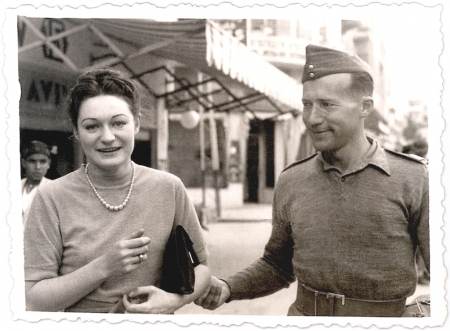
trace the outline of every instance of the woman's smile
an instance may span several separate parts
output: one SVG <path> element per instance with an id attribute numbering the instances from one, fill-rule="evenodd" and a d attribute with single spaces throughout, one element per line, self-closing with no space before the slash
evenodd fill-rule
<path id="1" fill-rule="evenodd" d="M 122 147 L 111 147 L 109 148 L 99 148 L 98 151 L 102 153 L 112 153 L 117 151 Z"/>

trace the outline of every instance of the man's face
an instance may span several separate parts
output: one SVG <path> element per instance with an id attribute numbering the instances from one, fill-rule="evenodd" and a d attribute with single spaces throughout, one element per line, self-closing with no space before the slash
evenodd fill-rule
<path id="1" fill-rule="evenodd" d="M 351 74 L 333 74 L 313 80 L 305 81 L 303 88 L 303 96 L 302 101 L 304 106 L 303 113 L 303 120 L 316 150 L 324 152 L 335 152 L 348 145 L 362 132 L 364 132 L 362 117 L 365 117 L 363 110 L 363 98 L 351 93 L 350 94 L 351 78 Z"/>
<path id="2" fill-rule="evenodd" d="M 26 177 L 31 180 L 40 181 L 46 174 L 50 166 L 50 159 L 44 154 L 31 154 L 26 160 L 22 159 L 22 165 L 25 169 Z"/>

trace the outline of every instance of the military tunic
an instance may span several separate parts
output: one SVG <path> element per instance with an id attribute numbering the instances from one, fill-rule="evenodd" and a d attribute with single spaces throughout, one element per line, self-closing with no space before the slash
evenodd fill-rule
<path id="1" fill-rule="evenodd" d="M 250 299 L 267 295 L 287 286 L 296 279 L 303 284 L 320 291 L 342 294 L 349 298 L 365 300 L 394 300 L 408 297 L 414 293 L 416 284 L 415 253 L 418 246 L 429 271 L 429 200 L 428 173 L 425 164 L 405 155 L 385 150 L 374 141 L 365 158 L 344 175 L 337 169 L 326 162 L 319 153 L 286 168 L 281 175 L 275 189 L 273 207 L 273 227 L 271 236 L 262 258 L 244 270 L 225 280 L 231 288 L 231 300 Z M 299 314 L 299 307 L 291 307 L 290 314 Z"/>

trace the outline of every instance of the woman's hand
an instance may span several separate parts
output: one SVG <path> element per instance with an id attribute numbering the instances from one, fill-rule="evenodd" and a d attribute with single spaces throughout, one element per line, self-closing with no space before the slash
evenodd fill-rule
<path id="1" fill-rule="evenodd" d="M 108 277 L 112 275 L 118 276 L 123 275 L 138 269 L 147 258 L 148 245 L 150 242 L 150 237 L 143 236 L 144 230 L 140 230 L 136 231 L 115 243 L 111 249 L 101 257 L 102 261 L 104 262 L 106 275 Z"/>
<path id="2" fill-rule="evenodd" d="M 185 305 L 188 304 L 200 296 L 200 295 L 209 288 L 211 274 L 209 268 L 205 265 L 201 264 L 194 267 L 195 275 L 195 280 L 194 293 L 183 295 L 166 292 L 154 286 L 148 286 L 140 287 L 133 291 L 128 296 L 124 294 L 123 301 L 126 313 L 134 313 L 171 314 L 173 313 Z"/>
<path id="3" fill-rule="evenodd" d="M 171 314 L 181 307 L 181 299 L 182 295 L 170 293 L 164 291 L 154 286 L 143 286 L 145 287 L 140 287 L 133 291 L 128 295 L 124 295 L 123 299 L 123 303 L 125 307 L 126 313 L 137 313 L 160 314 Z"/>

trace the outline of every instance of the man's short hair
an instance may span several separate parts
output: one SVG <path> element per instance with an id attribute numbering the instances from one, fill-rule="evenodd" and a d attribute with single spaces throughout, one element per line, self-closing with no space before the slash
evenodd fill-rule
<path id="1" fill-rule="evenodd" d="M 354 72 L 356 73 L 351 73 L 352 80 L 350 88 L 352 92 L 362 96 L 373 96 L 374 86 L 373 80 L 369 74 L 364 72 Z"/>

